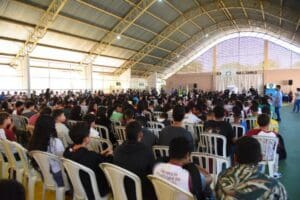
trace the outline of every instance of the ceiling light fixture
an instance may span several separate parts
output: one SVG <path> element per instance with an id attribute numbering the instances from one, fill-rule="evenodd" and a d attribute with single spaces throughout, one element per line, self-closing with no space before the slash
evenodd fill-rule
<path id="1" fill-rule="evenodd" d="M 120 40 L 121 38 L 121 36 L 119 34 L 116 38 L 118 39 L 116 40 Z"/>

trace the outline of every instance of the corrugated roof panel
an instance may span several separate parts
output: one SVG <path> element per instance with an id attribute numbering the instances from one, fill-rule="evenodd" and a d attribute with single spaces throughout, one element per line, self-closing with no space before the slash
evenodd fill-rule
<path id="1" fill-rule="evenodd" d="M 96 29 L 96 28 L 91 26 L 87 24 L 81 23 L 77 21 L 61 16 L 59 16 L 54 22 L 51 26 L 51 28 L 57 30 L 69 33 L 83 37 L 89 38 L 95 40 L 99 40 L 103 37 L 106 32 L 100 29 Z"/>
<path id="2" fill-rule="evenodd" d="M 181 33 L 177 31 L 176 31 L 168 38 L 170 38 L 180 43 L 182 43 L 188 39 L 190 38 L 188 37 L 185 35 L 184 35 Z"/>
<path id="3" fill-rule="evenodd" d="M 84 54 L 83 53 L 73 52 L 65 50 L 58 49 L 46 47 L 41 46 L 37 46 L 34 50 L 30 55 L 31 56 L 35 57 L 52 59 L 63 60 L 67 61 L 80 62 L 83 58 Z"/>
<path id="4" fill-rule="evenodd" d="M 174 50 L 179 46 L 173 42 L 172 42 L 168 40 L 164 40 L 163 42 L 159 44 L 160 47 L 173 51 Z"/>
<path id="5" fill-rule="evenodd" d="M 161 60 L 154 58 L 153 57 L 145 56 L 142 60 L 142 62 L 150 64 L 155 64 Z"/>
<path id="6" fill-rule="evenodd" d="M 12 54 L 16 54 L 19 50 L 21 47 L 22 43 L 9 41 L 0 39 L 0 52 L 3 53 Z"/>
<path id="7" fill-rule="evenodd" d="M 11 19 L 18 20 L 24 22 L 36 24 L 40 19 L 42 15 L 44 12 L 43 10 L 37 9 L 32 6 L 26 5 L 26 4 L 14 1 L 9 1 L 8 5 L 3 14 L 3 16 L 7 17 Z"/>
<path id="8" fill-rule="evenodd" d="M 67 15 L 80 20 L 95 24 L 96 25 L 103 27 L 110 30 L 111 29 L 117 24 L 118 20 L 115 18 L 111 16 L 105 14 L 87 6 L 84 6 L 78 2 L 73 0 L 74 1 L 68 1 L 61 12 Z"/>
<path id="9" fill-rule="evenodd" d="M 198 5 L 193 2 L 195 1 L 185 1 L 171 0 L 167 0 L 171 3 L 178 9 L 182 12 L 184 13 L 185 12 L 197 6 Z"/>
<path id="10" fill-rule="evenodd" d="M 65 48 L 75 49 L 88 52 L 92 47 L 94 43 L 94 42 L 77 38 L 75 37 L 69 36 L 48 31 L 44 37 L 40 40 L 40 43 L 52 45 Z"/>
<path id="11" fill-rule="evenodd" d="M 103 55 L 105 55 L 113 57 L 119 57 L 123 59 L 127 59 L 131 57 L 136 52 L 125 49 L 122 49 L 118 47 L 111 46 L 107 48 L 102 54 Z"/>
<path id="12" fill-rule="evenodd" d="M 196 27 L 193 23 L 189 22 L 186 23 L 182 26 L 180 28 L 181 30 L 190 35 L 192 35 L 196 34 L 199 30 L 200 29 Z"/>
<path id="13" fill-rule="evenodd" d="M 200 15 L 196 17 L 195 17 L 193 21 L 198 24 L 198 25 L 202 27 L 206 27 L 212 25 L 214 23 L 207 15 L 203 14 L 201 15 Z"/>
<path id="14" fill-rule="evenodd" d="M 44 7 L 48 7 L 52 1 L 53 0 L 23 0 L 24 2 L 34 5 L 36 5 Z"/>
<path id="15" fill-rule="evenodd" d="M 115 14 L 119 16 L 124 16 L 129 12 L 132 7 L 124 1 L 118 0 L 100 0 L 102 1 L 96 0 L 85 0 L 85 1 L 103 9 L 107 11 Z"/>
<path id="16" fill-rule="evenodd" d="M 107 66 L 116 67 L 120 67 L 125 61 L 125 60 L 113 58 L 102 56 L 98 56 L 94 62 L 94 64 Z"/>
<path id="17" fill-rule="evenodd" d="M 174 20 L 179 16 L 178 12 L 177 12 L 171 7 L 166 3 L 164 1 L 158 2 L 158 1 L 154 3 L 148 10 L 156 16 L 157 16 L 162 19 L 170 23 Z"/>
<path id="18" fill-rule="evenodd" d="M 141 17 L 136 20 L 136 23 L 149 29 L 154 31 L 155 32 L 159 33 L 160 32 L 164 29 L 166 25 L 162 22 L 157 19 L 146 13 L 144 13 Z"/>
<path id="19" fill-rule="evenodd" d="M 153 33 L 146 31 L 145 31 L 141 29 L 136 26 L 130 26 L 125 32 L 125 34 L 135 38 L 139 39 L 143 41 L 150 41 L 155 35 Z"/>
<path id="20" fill-rule="evenodd" d="M 0 36 L 2 37 L 15 38 L 13 39 L 25 40 L 28 38 L 29 34 L 33 29 L 33 28 L 23 26 L 18 24 L 14 24 L 9 22 L 7 22 L 0 20 Z"/>
<path id="21" fill-rule="evenodd" d="M 218 22 L 226 20 L 227 18 L 224 13 L 219 11 L 219 10 L 215 11 L 210 12 L 210 14 L 212 17 L 213 18 Z"/>
<path id="22" fill-rule="evenodd" d="M 158 57 L 164 57 L 168 55 L 169 53 L 165 51 L 163 51 L 159 49 L 156 48 L 150 52 L 150 56 L 151 55 Z"/>

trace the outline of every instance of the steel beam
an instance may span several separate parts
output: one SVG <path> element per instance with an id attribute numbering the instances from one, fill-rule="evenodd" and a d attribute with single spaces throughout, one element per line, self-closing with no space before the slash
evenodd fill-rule
<path id="1" fill-rule="evenodd" d="M 36 25 L 34 29 L 30 34 L 28 38 L 15 57 L 11 62 L 11 66 L 16 66 L 18 60 L 20 56 L 24 56 L 27 55 L 33 51 L 40 39 L 42 39 L 46 33 L 48 28 L 55 20 L 58 15 L 58 14 L 67 2 L 69 0 L 53 0 L 50 4 L 48 8 L 41 18 L 37 25 Z"/>
<path id="2" fill-rule="evenodd" d="M 292 41 L 294 41 L 296 36 L 296 34 L 299 28 L 300 24 L 300 17 L 299 17 L 295 30 L 295 31 L 292 37 Z"/>
<path id="3" fill-rule="evenodd" d="M 243 0 L 240 0 L 240 4 L 242 9 L 245 16 L 248 20 L 249 27 L 251 27 L 251 23 L 249 19 L 248 14 L 244 6 Z"/>
<path id="4" fill-rule="evenodd" d="M 263 21 L 264 21 L 264 25 L 265 29 L 267 28 L 265 16 L 265 14 L 263 2 L 264 1 L 260 0 L 259 3 L 260 3 L 260 7 L 262 15 Z"/>
<path id="5" fill-rule="evenodd" d="M 89 53 L 81 62 L 81 64 L 89 64 L 93 63 L 97 56 L 102 54 L 116 39 L 116 37 L 121 37 L 121 36 L 133 23 L 135 21 L 156 1 L 154 0 L 145 0 L 141 1 L 129 11 L 129 12 L 113 29 L 102 38 L 102 40 L 97 43 L 90 49 Z"/>

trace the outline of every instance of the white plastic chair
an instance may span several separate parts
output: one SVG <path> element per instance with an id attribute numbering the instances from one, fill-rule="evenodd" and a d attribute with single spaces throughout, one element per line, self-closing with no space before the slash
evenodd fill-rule
<path id="1" fill-rule="evenodd" d="M 147 123 L 147 127 L 154 129 L 161 129 L 165 128 L 165 125 L 163 123 L 151 121 L 148 121 Z"/>
<path id="2" fill-rule="evenodd" d="M 187 191 L 185 191 L 174 184 L 168 181 L 157 176 L 151 175 L 146 176 L 149 178 L 153 185 L 157 196 L 158 200 L 195 200 L 193 194 Z"/>
<path id="3" fill-rule="evenodd" d="M 156 120 L 160 117 L 163 112 L 158 111 L 154 111 L 153 114 L 154 120 Z"/>
<path id="4" fill-rule="evenodd" d="M 247 118 L 245 119 L 247 126 L 248 130 L 252 130 L 251 129 L 255 128 L 255 126 L 257 122 L 257 117 L 249 117 L 251 118 Z"/>
<path id="5" fill-rule="evenodd" d="M 117 138 L 117 140 L 118 144 L 122 144 L 127 138 L 126 131 L 125 132 L 125 127 L 123 126 L 117 126 L 115 127 L 115 131 Z"/>
<path id="6" fill-rule="evenodd" d="M 73 161 L 66 159 L 62 158 L 63 165 L 65 168 L 68 174 L 73 187 L 73 200 L 85 200 L 89 199 L 85 191 L 84 186 L 81 181 L 80 176 L 80 171 L 82 171 L 88 174 L 90 179 L 93 192 L 95 200 L 107 200 L 109 196 L 109 195 L 102 197 L 101 196 L 99 191 L 97 182 L 95 178 L 95 173 L 89 168 Z"/>
<path id="7" fill-rule="evenodd" d="M 106 149 L 107 148 L 111 148 L 112 150 L 113 146 L 112 144 L 109 140 L 98 137 L 90 137 L 90 143 L 88 145 L 88 149 L 95 152 L 100 153 Z"/>
<path id="8" fill-rule="evenodd" d="M 122 125 L 120 121 L 111 121 L 112 131 L 115 136 L 117 136 L 117 134 L 115 128 L 116 127 L 121 126 Z"/>
<path id="9" fill-rule="evenodd" d="M 9 164 L 5 150 L 4 144 L 2 139 L 0 139 L 0 155 L 1 171 L 1 178 L 3 179 L 7 179 L 9 176 L 9 171 L 8 173 L 9 168 Z M 6 160 L 5 162 L 5 158 L 6 156 Z"/>
<path id="10" fill-rule="evenodd" d="M 261 146 L 262 154 L 262 161 L 259 163 L 262 164 L 265 166 L 267 165 L 268 167 L 269 175 L 272 177 L 274 177 L 274 169 L 276 169 L 278 164 L 277 161 L 278 161 L 277 156 L 277 149 L 278 143 L 279 141 L 277 137 L 267 136 L 262 136 L 256 135 L 258 136 L 252 136 L 258 140 Z M 264 168 L 265 170 L 265 167 Z"/>
<path id="11" fill-rule="evenodd" d="M 113 197 L 114 200 L 128 200 L 125 189 L 123 181 L 125 177 L 127 177 L 134 181 L 136 194 L 136 200 L 142 200 L 142 194 L 141 181 L 139 177 L 135 174 L 127 170 L 115 165 L 108 163 L 101 163 L 100 166 L 103 171 L 105 174 L 107 179 L 112 187 Z"/>
<path id="12" fill-rule="evenodd" d="M 232 123 L 234 120 L 232 116 L 228 116 L 230 117 L 224 117 L 224 121 L 229 122 L 227 123 Z"/>
<path id="13" fill-rule="evenodd" d="M 241 137 L 245 135 L 246 131 L 244 126 L 236 124 L 232 124 L 232 127 L 234 132 L 234 136 L 236 140 Z"/>
<path id="14" fill-rule="evenodd" d="M 205 169 L 206 171 L 210 173 L 213 179 L 213 189 L 217 181 L 218 176 L 221 171 L 230 167 L 230 164 L 227 159 L 224 158 L 219 156 L 204 154 L 206 153 L 192 152 L 191 155 L 191 160 L 194 164 L 198 164 L 201 168 Z"/>
<path id="15" fill-rule="evenodd" d="M 28 181 L 28 190 L 29 200 L 34 200 L 35 190 L 35 184 L 38 179 L 40 179 L 40 176 L 39 178 L 38 174 L 30 164 L 29 161 L 27 154 L 27 150 L 22 146 L 19 144 L 15 142 L 11 142 L 11 144 L 17 151 L 24 170 L 24 176 L 25 180 L 27 177 Z"/>
<path id="16" fill-rule="evenodd" d="M 31 151 L 30 154 L 34 159 L 37 163 L 41 171 L 43 179 L 43 188 L 42 199 L 44 200 L 45 198 L 45 194 L 46 190 L 49 190 L 56 191 L 56 200 L 64 200 L 65 198 L 65 191 L 67 190 L 68 186 L 68 185 L 61 161 L 56 155 L 45 152 L 39 151 Z M 65 187 L 58 187 L 51 173 L 50 172 L 50 160 L 53 160 L 61 164 L 62 174 L 63 174 L 64 182 Z"/>
<path id="17" fill-rule="evenodd" d="M 158 139 L 160 134 L 160 133 L 162 129 L 154 128 L 146 128 L 153 133 Z"/>
<path id="18" fill-rule="evenodd" d="M 155 159 L 167 157 L 169 157 L 169 146 L 158 145 L 154 145 L 153 147 L 152 145 L 152 149 Z"/>
<path id="19" fill-rule="evenodd" d="M 96 125 L 95 128 L 98 132 L 100 137 L 106 139 L 110 140 L 109 133 L 109 131 L 107 127 L 100 125 Z"/>

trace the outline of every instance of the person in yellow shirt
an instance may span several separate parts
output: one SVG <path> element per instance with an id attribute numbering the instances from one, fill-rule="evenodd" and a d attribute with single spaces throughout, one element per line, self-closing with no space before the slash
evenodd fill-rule
<path id="1" fill-rule="evenodd" d="M 273 119 L 270 118 L 269 131 L 271 131 L 275 133 L 279 133 L 279 125 L 277 121 Z M 266 114 L 270 116 L 271 116 L 271 114 L 270 107 L 266 106 L 264 106 L 261 111 L 263 113 L 261 114 Z M 257 128 L 260 126 L 256 123 L 258 122 L 255 123 L 255 128 Z"/>

